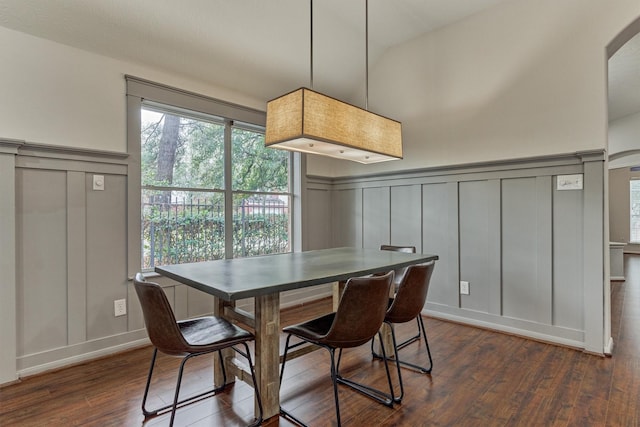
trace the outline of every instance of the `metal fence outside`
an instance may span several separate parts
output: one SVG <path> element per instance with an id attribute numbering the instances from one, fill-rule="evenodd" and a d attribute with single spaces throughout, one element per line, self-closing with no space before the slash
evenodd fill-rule
<path id="1" fill-rule="evenodd" d="M 144 269 L 150 269 L 157 265 L 174 264 L 219 259 L 225 257 L 225 219 L 224 202 L 221 197 L 213 197 L 198 199 L 177 198 L 165 202 L 143 197 L 142 206 L 142 265 Z M 245 257 L 266 254 L 289 252 L 289 208 L 288 197 L 251 196 L 242 198 L 235 195 L 233 212 L 233 257 Z"/>

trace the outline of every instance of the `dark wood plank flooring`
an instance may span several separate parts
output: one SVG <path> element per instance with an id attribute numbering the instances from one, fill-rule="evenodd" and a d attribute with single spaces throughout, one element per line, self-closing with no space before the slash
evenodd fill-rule
<path id="1" fill-rule="evenodd" d="M 434 360 L 433 375 L 420 374 L 404 369 L 403 374 L 407 393 L 403 402 L 392 409 L 377 404 L 347 389 L 341 388 L 340 393 L 343 425 L 356 426 L 640 426 L 640 256 L 626 256 L 626 281 L 612 283 L 612 328 L 615 344 L 613 358 L 603 358 L 562 347 L 429 318 L 425 319 Z M 144 421 L 140 405 L 152 348 L 145 347 L 56 371 L 27 378 L 18 383 L 0 389 L 0 426 L 168 426 L 168 414 Z M 281 394 L 282 405 L 313 426 L 335 425 L 333 398 L 329 374 L 328 354 L 323 350 L 288 362 Z M 250 421 L 253 408 L 253 391 L 246 385 L 239 382 L 220 395 L 200 401 L 178 410 L 176 426 L 246 425 Z M 342 373 L 383 388 L 385 379 L 381 362 L 371 360 L 368 345 L 344 353 Z M 179 359 L 161 356 L 149 403 L 154 406 L 171 400 Z M 212 371 L 209 357 L 200 357 L 188 362 L 183 391 L 187 394 L 202 390 L 212 382 Z M 290 324 L 330 310 L 330 300 L 323 300 L 306 306 L 285 310 L 282 315 L 282 324 Z M 421 341 L 403 350 L 404 358 L 420 363 L 425 362 L 424 345 Z M 292 426 L 288 420 L 276 417 L 265 422 L 265 426 Z M 399 336 L 407 336 L 415 330 L 415 323 L 398 327 Z"/>

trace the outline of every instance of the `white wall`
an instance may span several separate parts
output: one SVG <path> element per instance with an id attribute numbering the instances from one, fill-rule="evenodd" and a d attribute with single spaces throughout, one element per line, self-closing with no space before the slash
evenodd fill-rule
<path id="1" fill-rule="evenodd" d="M 553 154 L 606 148 L 607 131 L 606 90 L 606 45 L 626 26 L 640 15 L 640 3 L 636 0 L 512 0 L 454 24 L 391 49 L 371 68 L 369 88 L 370 110 L 403 121 L 404 160 L 365 166 L 352 163 L 312 158 L 308 161 L 309 174 L 325 176 L 343 176 Z"/>
<path id="2" fill-rule="evenodd" d="M 614 121 L 609 122 L 609 155 L 614 157 L 610 164 L 610 168 L 616 168 L 628 166 L 637 166 L 640 162 L 640 112 L 620 118 Z"/>
<path id="3" fill-rule="evenodd" d="M 125 73 L 254 108 L 265 109 L 265 102 L 218 87 L 214 87 L 173 75 L 159 72 L 144 66 L 117 60 L 0 27 L 0 50 L 3 58 L 0 75 L 0 138 L 15 139 L 44 144 L 122 152 L 126 152 L 126 130 Z"/>

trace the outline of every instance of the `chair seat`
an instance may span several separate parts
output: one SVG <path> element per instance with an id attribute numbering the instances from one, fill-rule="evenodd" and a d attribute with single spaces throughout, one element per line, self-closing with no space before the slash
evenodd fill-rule
<path id="1" fill-rule="evenodd" d="M 398 324 L 405 323 L 416 319 L 416 315 L 406 310 L 399 309 L 397 306 L 393 309 L 392 308 L 396 298 L 390 298 L 388 305 L 389 309 L 385 317 L 385 322 L 388 322 Z"/>
<path id="2" fill-rule="evenodd" d="M 181 332 L 185 340 L 190 347 L 187 350 L 191 352 L 210 351 L 230 347 L 228 346 L 255 339 L 253 334 L 235 325 L 223 318 L 212 316 L 206 316 L 177 322 Z"/>
<path id="3" fill-rule="evenodd" d="M 315 342 L 320 342 L 327 334 L 330 329 L 335 317 L 335 312 L 333 312 L 308 321 L 283 328 L 283 332 L 295 335 L 303 338 L 308 341 Z"/>

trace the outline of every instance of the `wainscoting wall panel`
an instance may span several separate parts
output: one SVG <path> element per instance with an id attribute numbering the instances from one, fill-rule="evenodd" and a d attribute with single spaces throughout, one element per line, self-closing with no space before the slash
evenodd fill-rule
<path id="1" fill-rule="evenodd" d="M 363 248 L 375 249 L 379 248 L 381 244 L 386 244 L 390 243 L 391 227 L 390 188 L 386 187 L 372 187 L 363 189 L 363 207 L 362 211 L 363 223 Z"/>
<path id="2" fill-rule="evenodd" d="M 115 351 L 146 342 L 139 305 L 129 292 L 130 285 L 126 275 L 127 239 L 126 214 L 127 174 L 126 155 L 87 150 L 79 150 L 16 142 L 15 169 L 15 249 L 16 335 L 14 353 L 16 374 L 22 376 Z M 113 301 L 117 299 L 127 299 L 128 315 L 115 318 Z M 93 190 L 93 174 L 104 176 L 105 191 Z M 129 316 L 140 320 L 129 323 Z"/>
<path id="3" fill-rule="evenodd" d="M 17 249 L 16 254 L 17 276 L 17 312 L 18 316 L 17 343 L 18 352 L 21 356 L 67 345 L 67 256 L 66 175 L 65 171 L 51 170 L 19 169 L 16 172 L 16 223 Z"/>
<path id="4" fill-rule="evenodd" d="M 449 260 L 457 260 L 459 256 L 459 246 L 457 213 L 458 209 L 458 183 L 434 183 L 422 185 L 423 196 L 422 201 L 422 253 L 434 253 L 440 255 L 433 273 L 428 295 L 430 303 L 444 307 L 451 306 L 458 306 L 460 298 L 456 285 L 451 287 L 450 283 L 456 283 L 459 277 L 458 264 Z"/>
<path id="5" fill-rule="evenodd" d="M 86 231 L 87 248 L 86 252 L 87 266 L 87 339 L 92 340 L 126 332 L 128 324 L 126 316 L 114 317 L 113 301 L 127 298 L 126 251 L 117 248 L 126 248 L 127 237 L 126 218 L 126 207 L 124 196 L 126 192 L 126 175 L 104 175 L 105 191 L 92 191 L 92 174 L 86 174 L 85 191 L 87 204 Z M 130 305 L 137 304 L 137 300 L 129 301 Z"/>
<path id="6" fill-rule="evenodd" d="M 362 233 L 363 211 L 363 195 L 361 190 L 351 189 L 335 190 L 331 192 L 332 196 L 332 206 L 340 206 L 340 209 L 331 209 L 332 246 L 337 247 L 362 247 L 363 243 Z M 316 242 L 312 240 L 312 245 L 315 246 Z"/>
<path id="7" fill-rule="evenodd" d="M 553 325 L 579 330 L 584 328 L 583 317 L 588 313 L 583 313 L 580 306 L 575 301 L 584 301 L 584 293 L 582 272 L 583 246 L 582 234 L 583 228 L 582 193 L 578 191 L 553 191 L 553 230 L 554 234 L 553 245 L 554 260 L 553 269 Z"/>
<path id="8" fill-rule="evenodd" d="M 302 249 L 346 246 L 378 248 L 380 244 L 415 245 L 420 252 L 439 254 L 424 314 L 581 348 L 602 355 L 604 343 L 608 344 L 605 293 L 603 212 L 604 188 L 604 153 L 594 152 L 368 176 L 339 178 L 305 177 L 302 183 Z M 128 232 L 127 220 L 131 207 L 129 160 L 125 154 L 52 147 L 0 139 L 0 186 L 7 194 L 8 206 L 0 208 L 0 250 L 3 269 L 0 305 L 2 317 L 0 383 L 143 344 L 148 343 L 139 303 L 130 281 L 127 247 L 138 240 Z M 162 277 L 154 277 L 164 288 L 179 319 L 212 312 L 213 298 Z M 288 292 L 280 296 L 283 307 L 331 295 L 331 286 L 319 286 L 312 289 Z M 564 174 L 583 174 L 583 190 L 556 190 L 556 176 Z M 127 316 L 114 317 L 113 300 L 127 299 Z M 92 190 L 93 174 L 105 176 L 105 191 Z M 470 282 L 470 295 L 459 295 L 459 280 Z M 237 304 L 250 312 L 253 302 L 245 299 Z"/>
<path id="9" fill-rule="evenodd" d="M 488 313 L 490 297 L 489 270 L 490 264 L 496 261 L 488 255 L 489 240 L 498 236 L 489 236 L 489 199 L 488 194 L 489 190 L 488 181 L 484 181 L 468 181 L 459 183 L 459 212 L 458 216 L 459 230 L 459 260 L 460 280 L 469 282 L 470 295 L 460 294 L 460 307 L 471 310 Z"/>
<path id="10" fill-rule="evenodd" d="M 584 349 L 602 355 L 608 342 L 603 295 L 606 287 L 602 211 L 604 196 L 604 153 L 590 152 L 454 167 L 372 176 L 325 179 L 332 187 L 334 246 L 357 245 L 359 240 L 343 236 L 356 236 L 362 226 L 362 247 L 375 248 L 382 244 L 412 244 L 426 253 L 437 253 L 440 258 L 437 262 L 425 310 L 430 315 Z M 557 175 L 581 174 L 585 180 L 583 189 L 561 190 L 556 188 Z M 460 295 L 458 283 L 462 280 L 470 283 L 470 295 Z M 362 199 L 361 213 L 357 205 Z"/>
<path id="11" fill-rule="evenodd" d="M 418 251 L 422 251 L 422 243 L 421 239 L 422 229 L 421 209 L 422 205 L 422 194 L 420 185 L 400 185 L 391 187 L 391 200 L 390 243 L 396 245 L 411 246 L 415 246 Z"/>

